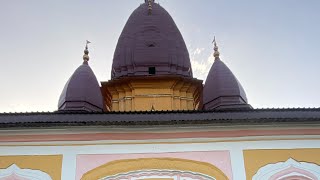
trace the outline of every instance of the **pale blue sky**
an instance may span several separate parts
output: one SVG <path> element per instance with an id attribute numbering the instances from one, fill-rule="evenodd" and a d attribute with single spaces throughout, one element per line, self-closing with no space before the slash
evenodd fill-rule
<path id="1" fill-rule="evenodd" d="M 212 52 L 212 38 L 216 35 L 220 49 L 222 59 L 234 73 L 245 89 L 250 103 L 253 107 L 259 108 L 276 107 L 320 107 L 320 1 L 316 0 L 303 1 L 299 0 L 267 0 L 263 1 L 251 0 L 234 1 L 202 0 L 156 0 L 170 13 L 181 31 L 187 45 L 193 65 L 194 76 L 199 79 L 205 79 L 212 62 L 211 56 Z M 53 1 L 33 0 L 9 0 L 1 2 L 0 11 L 0 35 L 1 39 L 0 48 L 1 57 L 0 76 L 1 87 L 0 92 L 0 112 L 53 111 L 57 109 L 57 102 L 64 85 L 72 73 L 82 62 L 84 44 L 86 39 L 93 41 L 90 45 L 90 64 L 100 82 L 110 80 L 110 67 L 117 40 L 127 19 L 131 13 L 144 0 L 57 0 Z"/>

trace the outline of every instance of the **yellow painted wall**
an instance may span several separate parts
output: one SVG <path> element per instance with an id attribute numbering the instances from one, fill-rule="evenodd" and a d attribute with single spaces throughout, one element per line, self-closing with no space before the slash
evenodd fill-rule
<path id="1" fill-rule="evenodd" d="M 136 111 L 167 110 L 193 110 L 197 109 L 201 100 L 202 88 L 202 81 L 195 79 L 173 76 L 161 77 L 128 77 L 120 79 L 112 80 L 111 81 L 102 83 L 102 91 L 106 104 L 111 111 Z M 112 97 L 110 101 L 110 97 Z"/>
<path id="2" fill-rule="evenodd" d="M 50 175 L 53 180 L 60 180 L 61 178 L 62 162 L 62 155 L 29 155 L 27 156 L 0 156 L 0 167 L 1 169 L 5 169 L 12 165 L 12 164 L 16 164 L 19 168 L 27 169 L 40 170 Z"/>
<path id="3" fill-rule="evenodd" d="M 320 149 L 285 149 L 281 150 L 245 150 L 243 154 L 244 154 L 244 159 L 246 171 L 246 174 L 247 180 L 251 180 L 254 175 L 260 168 L 267 165 L 268 164 L 273 164 L 279 162 L 284 162 L 291 158 L 301 162 L 307 162 L 314 163 L 320 165 Z"/>

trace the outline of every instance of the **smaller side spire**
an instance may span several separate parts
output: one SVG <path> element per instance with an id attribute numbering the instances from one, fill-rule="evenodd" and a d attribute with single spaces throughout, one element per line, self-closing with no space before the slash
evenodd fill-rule
<path id="1" fill-rule="evenodd" d="M 220 57 L 220 53 L 217 45 L 215 35 L 214 37 L 214 41 L 213 39 L 214 47 L 214 52 L 213 56 L 215 57 L 215 60 L 220 60 L 220 59 L 219 55 Z"/>
<path id="2" fill-rule="evenodd" d="M 90 60 L 88 53 L 89 55 L 88 44 L 91 43 L 90 41 L 86 40 L 86 44 L 83 57 L 84 62 L 82 63 L 87 64 L 88 64 L 89 58 Z"/>

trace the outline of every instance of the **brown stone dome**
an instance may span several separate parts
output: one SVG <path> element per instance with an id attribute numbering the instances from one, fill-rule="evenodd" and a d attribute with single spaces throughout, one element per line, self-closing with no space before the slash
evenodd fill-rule
<path id="1" fill-rule="evenodd" d="M 218 50 L 218 47 L 214 39 L 214 54 L 215 60 L 210 70 L 205 83 L 203 91 L 203 109 L 207 110 L 220 109 L 249 109 L 253 108 L 248 104 L 248 102 L 245 91 L 240 83 L 229 68 L 222 62 L 219 56 L 220 54 Z"/>
<path id="2" fill-rule="evenodd" d="M 102 112 L 104 109 L 103 103 L 103 99 L 100 88 L 99 84 L 96 77 L 87 62 L 85 62 L 79 66 L 67 82 L 60 96 L 58 106 L 59 111 L 81 111 L 98 112 Z"/>
<path id="3" fill-rule="evenodd" d="M 208 75 L 204 86 L 203 93 L 203 101 L 205 109 L 214 109 L 223 106 L 232 106 L 236 105 L 247 104 L 247 99 L 245 91 L 240 83 L 228 67 L 218 58 L 213 64 Z"/>
<path id="4" fill-rule="evenodd" d="M 172 18 L 166 10 L 158 4 L 151 1 L 149 6 L 148 1 L 142 4 L 131 14 L 119 38 L 117 46 L 114 55 L 112 69 L 112 79 L 121 77 L 130 76 L 168 75 L 179 75 L 188 77 L 192 77 L 192 70 L 188 51 L 182 36 L 175 23 Z"/>

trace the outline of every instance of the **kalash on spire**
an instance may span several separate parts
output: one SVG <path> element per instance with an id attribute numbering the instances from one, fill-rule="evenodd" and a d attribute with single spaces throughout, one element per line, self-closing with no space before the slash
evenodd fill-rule
<path id="1" fill-rule="evenodd" d="M 217 44 L 215 36 L 213 41 L 214 47 L 214 52 L 213 57 L 214 55 L 215 60 L 219 60 L 220 59 L 219 55 L 220 57 L 220 54 Z"/>
<path id="2" fill-rule="evenodd" d="M 84 62 L 82 63 L 87 64 L 88 64 L 89 58 L 90 60 L 89 55 L 88 44 L 91 43 L 90 41 L 86 40 L 86 44 L 83 57 Z"/>
<path id="3" fill-rule="evenodd" d="M 145 3 L 148 3 L 148 15 L 151 15 L 152 13 L 152 3 L 154 3 L 154 0 L 145 0 Z"/>

